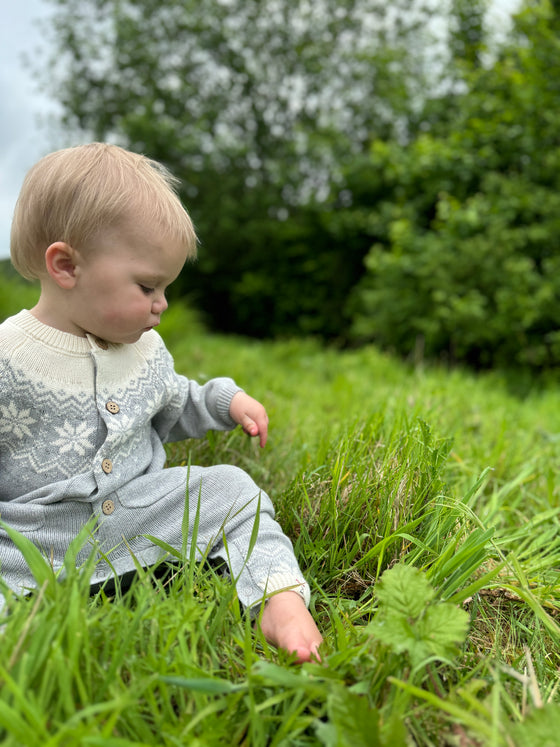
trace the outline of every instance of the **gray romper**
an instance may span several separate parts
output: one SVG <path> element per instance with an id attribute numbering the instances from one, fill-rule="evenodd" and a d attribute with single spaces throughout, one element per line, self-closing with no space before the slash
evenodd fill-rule
<path id="1" fill-rule="evenodd" d="M 165 468 L 164 443 L 204 435 L 210 430 L 229 430 L 236 426 L 229 414 L 229 403 L 239 388 L 230 378 L 218 378 L 201 385 L 175 373 L 172 359 L 160 336 L 153 329 L 132 345 L 108 344 L 91 336 L 81 338 L 42 324 L 26 309 L 0 324 L 0 519 L 28 537 L 60 569 L 69 543 L 92 516 L 98 517 L 93 536 L 110 563 L 100 558 L 91 581 L 96 584 L 114 575 L 110 567 L 119 575 L 135 569 L 134 556 L 144 567 L 155 563 L 165 553 L 144 535 L 151 535 L 179 550 L 184 546 L 182 530 L 186 494 L 190 505 L 187 544 L 190 548 L 196 511 L 200 502 L 199 526 L 196 538 L 197 557 L 221 558 L 228 563 L 241 603 L 249 608 L 273 592 L 291 587 L 308 603 L 309 589 L 295 558 L 291 543 L 275 520 L 271 500 L 242 469 L 231 466 Z M 0 575 L 15 592 L 35 585 L 28 567 L 5 531 L 0 528 Z M 259 535 L 251 554 L 247 556 L 260 498 Z"/>

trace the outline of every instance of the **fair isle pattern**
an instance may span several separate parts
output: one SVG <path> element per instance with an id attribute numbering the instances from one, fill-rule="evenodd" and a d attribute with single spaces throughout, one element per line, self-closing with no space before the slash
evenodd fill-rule
<path id="1" fill-rule="evenodd" d="M 24 371 L 3 365 L 1 372 L 0 427 L 0 469 L 3 474 L 16 470 L 24 473 L 31 489 L 83 471 L 95 453 L 97 427 L 97 416 L 92 417 L 93 399 L 85 392 L 75 393 L 51 389 L 39 383 L 26 380 Z M 41 434 L 41 440 L 37 439 L 37 434 Z"/>
<path id="2" fill-rule="evenodd" d="M 0 436 L 2 433 L 9 434 L 13 434 L 17 439 L 26 436 L 32 437 L 32 433 L 28 428 L 37 422 L 30 414 L 30 409 L 26 409 L 18 411 L 13 401 L 7 406 L 0 406 Z"/>

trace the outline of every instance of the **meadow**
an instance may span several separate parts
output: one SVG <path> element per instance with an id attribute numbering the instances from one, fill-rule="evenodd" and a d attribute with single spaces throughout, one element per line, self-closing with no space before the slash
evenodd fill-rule
<path id="1" fill-rule="evenodd" d="M 46 558 L 18 537 L 40 589 L 26 599 L 9 598 L 0 641 L 0 731 L 5 745 L 307 745 L 493 745 L 558 745 L 560 641 L 560 532 L 560 389 L 557 384 L 499 372 L 480 374 L 394 358 L 371 347 L 342 351 L 323 347 L 312 340 L 259 341 L 208 334 L 192 312 L 178 304 L 170 308 L 161 327 L 180 372 L 199 380 L 228 374 L 267 406 L 271 422 L 269 443 L 263 451 L 238 430 L 168 447 L 169 464 L 229 462 L 245 468 L 274 499 L 278 515 L 312 586 L 312 609 L 325 638 L 322 663 L 295 665 L 285 653 L 270 648 L 239 607 L 232 584 L 215 569 L 180 556 L 166 574 L 140 568 L 130 591 L 90 595 L 88 580 L 94 556 L 79 570 L 73 566 L 78 549 L 89 541 L 87 529 L 69 550 L 64 578 L 55 579 Z"/>

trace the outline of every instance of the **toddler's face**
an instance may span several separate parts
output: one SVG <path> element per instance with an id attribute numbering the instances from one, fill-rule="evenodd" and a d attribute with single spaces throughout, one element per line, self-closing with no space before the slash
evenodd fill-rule
<path id="1" fill-rule="evenodd" d="M 143 333 L 159 324 L 161 314 L 168 307 L 164 291 L 177 277 L 186 259 L 185 249 L 139 222 L 137 225 L 105 231 L 93 241 L 91 251 L 84 255 L 83 260 L 77 269 L 77 283 L 72 312 L 74 324 L 81 330 L 113 343 L 135 343 Z"/>

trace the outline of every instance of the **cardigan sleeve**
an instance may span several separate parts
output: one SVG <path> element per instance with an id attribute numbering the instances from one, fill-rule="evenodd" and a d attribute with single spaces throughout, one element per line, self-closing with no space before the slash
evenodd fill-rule
<path id="1" fill-rule="evenodd" d="M 166 391 L 161 408 L 152 419 L 152 425 L 163 442 L 178 441 L 187 438 L 201 438 L 210 430 L 232 430 L 237 424 L 230 416 L 229 409 L 232 398 L 241 389 L 231 378 L 225 377 L 214 378 L 203 384 L 197 382 L 177 373 L 174 369 L 173 359 L 162 343 L 162 353 L 165 365 L 161 371 L 161 383 Z"/>
<path id="2" fill-rule="evenodd" d="M 231 378 L 219 378 L 213 379 L 202 385 L 194 381 L 184 378 L 183 387 L 185 394 L 184 406 L 178 417 L 170 421 L 167 417 L 154 419 L 154 424 L 163 442 L 177 441 L 187 438 L 202 438 L 209 430 L 232 430 L 237 425 L 229 414 L 229 406 L 234 394 L 241 390 Z"/>

